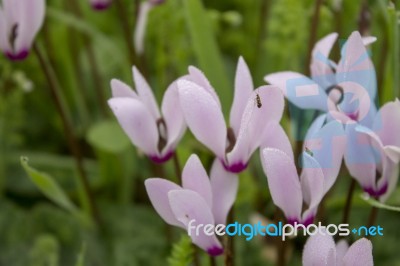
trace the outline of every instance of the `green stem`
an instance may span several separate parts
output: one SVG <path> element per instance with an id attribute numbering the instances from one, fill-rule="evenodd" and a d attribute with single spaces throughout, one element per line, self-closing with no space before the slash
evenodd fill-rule
<path id="1" fill-rule="evenodd" d="M 317 39 L 317 35 L 319 20 L 320 13 L 320 9 L 322 5 L 323 0 L 316 0 L 315 5 L 314 12 L 312 20 L 311 25 L 310 35 L 308 45 L 308 49 L 305 67 L 305 72 L 308 77 L 310 73 L 310 67 L 312 52 L 315 43 Z"/>
<path id="2" fill-rule="evenodd" d="M 134 49 L 132 40 L 133 36 L 133 31 L 130 25 L 128 17 L 126 11 L 125 4 L 120 0 L 115 0 L 115 3 L 118 14 L 121 24 L 126 45 L 128 50 L 130 63 L 131 65 L 135 65 L 136 63 L 136 54 Z"/>
<path id="3" fill-rule="evenodd" d="M 33 49 L 37 57 L 44 74 L 46 78 L 50 89 L 51 95 L 53 99 L 60 116 L 64 129 L 68 143 L 69 148 L 75 160 L 78 172 L 78 183 L 83 191 L 81 199 L 82 206 L 95 221 L 99 224 L 99 215 L 90 188 L 86 173 L 84 167 L 83 162 L 83 158 L 79 146 L 78 142 L 74 134 L 73 128 L 72 124 L 68 118 L 67 114 L 67 110 L 62 101 L 62 91 L 60 87 L 59 83 L 51 66 L 48 62 L 45 56 L 41 51 L 39 47 L 35 43 Z"/>
<path id="4" fill-rule="evenodd" d="M 234 237 L 227 237 L 227 242 L 225 254 L 225 266 L 233 266 L 234 264 L 235 251 L 234 244 Z M 234 206 L 232 206 L 232 208 L 229 213 L 228 215 L 227 224 L 230 224 L 234 222 Z"/>
<path id="5" fill-rule="evenodd" d="M 356 185 L 356 182 L 352 177 L 348 192 L 346 200 L 346 202 L 343 214 L 342 223 L 343 224 L 347 224 L 349 221 L 350 212 L 351 210 L 352 200 Z"/>

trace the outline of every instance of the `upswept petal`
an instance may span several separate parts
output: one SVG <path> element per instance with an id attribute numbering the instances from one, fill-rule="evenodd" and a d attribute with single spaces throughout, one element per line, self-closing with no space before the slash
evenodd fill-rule
<path id="1" fill-rule="evenodd" d="M 350 246 L 347 252 L 343 258 L 343 265 L 346 266 L 373 266 L 372 245 L 371 241 L 365 238 L 363 238 L 358 240 Z"/>
<path id="2" fill-rule="evenodd" d="M 369 141 L 370 139 L 367 135 L 356 131 L 357 124 L 348 124 L 345 130 L 347 138 L 347 148 L 344 155 L 344 158 L 346 166 L 353 178 L 357 180 L 364 189 L 370 189 L 368 188 L 376 189 L 375 181 L 376 173 L 376 159 L 374 153 Z"/>
<path id="3" fill-rule="evenodd" d="M 3 52 L 10 51 L 10 46 L 8 37 L 9 35 L 8 30 L 9 32 L 8 27 L 6 19 L 6 13 L 2 7 L 0 5 L 0 48 Z"/>
<path id="4" fill-rule="evenodd" d="M 365 36 L 367 37 L 362 37 L 362 41 L 364 46 L 367 46 L 375 42 L 378 39 L 374 36 Z"/>
<path id="5" fill-rule="evenodd" d="M 285 153 L 294 161 L 294 157 L 291 144 L 289 139 L 285 132 L 279 123 L 275 121 L 270 122 L 266 125 L 262 138 L 260 147 L 261 147 L 260 151 L 262 153 L 263 148 L 274 148 L 282 151 Z"/>
<path id="6" fill-rule="evenodd" d="M 214 225 L 214 218 L 208 205 L 203 198 L 196 192 L 189 190 L 184 189 L 180 190 L 173 190 L 168 193 L 169 202 L 172 210 L 177 220 L 184 224 L 187 229 L 191 220 L 195 220 L 194 225 L 203 224 L 205 225 L 210 224 Z M 206 235 L 203 230 L 199 230 L 199 234 L 191 233 L 192 242 L 206 251 L 211 255 L 221 255 L 223 252 L 223 248 L 221 244 L 214 234 L 210 236 Z"/>
<path id="7" fill-rule="evenodd" d="M 346 140 L 343 125 L 335 120 L 328 123 L 321 128 L 317 129 L 321 124 L 324 117 L 322 116 L 316 119 L 310 129 L 304 142 L 304 147 L 311 151 L 314 157 L 321 167 L 324 177 L 324 194 L 332 187 L 335 182 L 341 167 L 341 163 L 343 158 L 346 147 Z"/>
<path id="8" fill-rule="evenodd" d="M 112 97 L 116 98 L 121 97 L 121 98 L 125 97 L 139 99 L 136 93 L 130 86 L 123 82 L 117 79 L 112 79 L 111 81 Z"/>
<path id="9" fill-rule="evenodd" d="M 24 50 L 29 50 L 32 44 L 34 38 L 37 33 L 41 27 L 43 23 L 45 15 L 45 0 L 31 0 L 29 1 L 23 1 L 23 3 L 20 3 L 19 7 L 20 17 L 19 15 L 18 32 L 17 37 L 15 41 L 15 46 L 14 48 L 16 52 L 20 52 Z"/>
<path id="10" fill-rule="evenodd" d="M 153 206 L 156 211 L 167 223 L 171 225 L 180 227 L 185 228 L 182 223 L 178 221 L 171 209 L 168 197 L 168 192 L 174 190 L 179 190 L 183 188 L 170 181 L 162 178 L 150 178 L 145 181 L 145 187 L 150 200 Z"/>
<path id="11" fill-rule="evenodd" d="M 263 86 L 253 91 L 248 101 L 242 116 L 239 133 L 237 137 L 236 144 L 231 152 L 227 154 L 227 159 L 230 165 L 240 162 L 247 163 L 252 153 L 260 146 L 265 128 L 268 123 L 274 121 L 279 122 L 282 116 L 284 105 L 283 95 L 279 89 L 275 86 Z M 257 106 L 256 99 L 258 93 L 261 103 L 261 107 Z"/>
<path id="12" fill-rule="evenodd" d="M 310 155 L 306 152 L 303 152 L 302 157 L 302 168 L 303 168 L 300 179 L 302 189 L 302 193 L 304 201 L 308 206 L 308 209 L 304 212 L 303 217 L 303 222 L 309 218 L 314 218 L 317 208 L 323 197 L 325 193 L 324 188 L 324 175 L 318 162 Z"/>
<path id="13" fill-rule="evenodd" d="M 339 240 L 336 244 L 336 264 L 337 266 L 341 266 L 342 264 L 343 258 L 347 252 L 349 248 L 349 246 L 346 240 L 342 239 L 343 240 Z"/>
<path id="14" fill-rule="evenodd" d="M 299 73 L 288 71 L 284 72 L 279 72 L 275 73 L 265 76 L 264 80 L 269 83 L 273 85 L 278 86 L 289 101 L 298 107 L 302 109 L 315 109 L 323 111 L 328 111 L 328 106 L 331 101 L 328 97 L 326 93 L 316 82 L 309 78 Z"/>
<path id="15" fill-rule="evenodd" d="M 399 165 L 396 163 L 391 162 L 393 161 L 388 161 L 386 167 L 384 175 L 388 176 L 387 177 L 388 183 L 387 191 L 378 199 L 382 202 L 386 202 L 396 188 L 399 176 Z"/>
<path id="16" fill-rule="evenodd" d="M 329 59 L 329 55 L 334 43 L 336 42 L 338 35 L 337 33 L 331 33 L 326 36 L 317 42 L 313 49 L 312 53 L 311 72 L 312 79 L 316 81 L 321 87 L 325 89 L 334 84 L 335 84 L 335 78 L 333 70 L 331 65 L 331 61 Z"/>
<path id="17" fill-rule="evenodd" d="M 327 116 L 326 114 L 322 114 L 315 118 L 314 120 L 308 129 L 305 137 L 305 141 L 310 140 L 308 139 L 314 138 L 315 135 L 318 134 L 318 133 L 323 126 L 327 120 Z"/>
<path id="18" fill-rule="evenodd" d="M 244 112 L 247 102 L 254 88 L 253 81 L 248 67 L 246 63 L 242 57 L 240 57 L 237 66 L 235 80 L 235 88 L 234 97 L 232 105 L 230 112 L 230 126 L 233 130 L 236 136 L 239 134 L 239 130 L 243 112 Z"/>
<path id="19" fill-rule="evenodd" d="M 220 108 L 221 106 L 220 100 L 215 90 L 211 85 L 207 78 L 202 71 L 197 68 L 193 66 L 189 66 L 188 70 L 189 74 L 188 76 L 188 80 L 193 82 L 202 87 L 208 92 L 210 93 L 218 105 L 219 105 Z"/>
<path id="20" fill-rule="evenodd" d="M 385 146 L 388 145 L 392 145 L 400 147 L 400 103 L 397 99 L 395 101 L 387 103 L 381 107 L 376 116 L 374 120 L 373 129 L 379 136 Z"/>
<path id="21" fill-rule="evenodd" d="M 196 138 L 207 147 L 211 150 L 221 159 L 223 159 L 225 154 L 227 131 L 223 115 L 220 107 L 211 94 L 207 92 L 204 88 L 190 81 L 184 80 L 177 80 L 180 100 L 180 103 L 185 120 L 188 126 Z"/>
<path id="22" fill-rule="evenodd" d="M 367 50 L 364 45 L 361 36 L 359 32 L 355 31 L 349 37 L 347 41 L 343 46 L 341 52 L 341 59 L 337 67 L 336 76 L 338 84 L 339 83 L 347 81 L 351 81 L 359 84 L 366 89 L 371 99 L 375 99 L 376 93 L 376 76 L 374 67 Z"/>
<path id="23" fill-rule="evenodd" d="M 187 189 L 197 192 L 201 196 L 202 196 L 210 208 L 212 208 L 212 194 L 210 180 L 198 156 L 193 153 L 189 158 L 184 167 L 182 173 L 182 188 Z"/>
<path id="24" fill-rule="evenodd" d="M 303 266 L 319 266 L 326 265 L 333 266 L 336 264 L 335 260 L 336 256 L 336 252 L 335 243 L 332 237 L 326 233 L 322 234 L 323 233 L 317 233 L 317 234 L 310 236 L 307 240 L 303 250 L 302 259 Z"/>
<path id="25" fill-rule="evenodd" d="M 299 221 L 302 207 L 303 200 L 300 182 L 295 165 L 292 159 L 282 151 L 271 148 L 267 148 L 263 150 L 263 156 L 261 160 L 264 165 L 265 173 L 266 174 L 269 188 L 274 204 L 282 210 L 288 220 L 295 220 Z"/>
<path id="26" fill-rule="evenodd" d="M 157 145 L 158 141 L 158 133 L 155 121 L 151 114 L 145 105 L 138 100 L 131 98 L 113 98 L 108 101 L 108 103 L 124 131 L 133 143 L 133 144 L 141 149 L 145 153 L 150 156 L 158 155 Z"/>
<path id="27" fill-rule="evenodd" d="M 186 129 L 186 126 L 180 105 L 178 89 L 176 80 L 167 88 L 164 94 L 163 100 L 161 105 L 162 115 L 166 124 L 167 130 L 168 140 L 165 149 L 173 149 L 177 144 L 182 137 Z"/>
<path id="28" fill-rule="evenodd" d="M 229 212 L 235 201 L 238 189 L 239 181 L 237 175 L 226 171 L 223 166 L 219 159 L 215 159 L 210 172 L 211 185 L 212 193 L 213 197 L 212 210 L 216 224 L 226 224 L 227 216 Z"/>
<path id="29" fill-rule="evenodd" d="M 143 76 L 135 66 L 133 66 L 132 70 L 135 87 L 138 95 L 141 100 L 147 107 L 156 121 L 158 119 L 161 117 L 159 109 L 155 98 L 151 88 Z"/>

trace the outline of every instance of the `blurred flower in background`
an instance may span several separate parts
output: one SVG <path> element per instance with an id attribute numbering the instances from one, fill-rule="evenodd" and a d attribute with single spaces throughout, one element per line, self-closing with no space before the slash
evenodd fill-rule
<path id="1" fill-rule="evenodd" d="M 90 0 L 90 3 L 93 9 L 101 11 L 102 10 L 104 10 L 111 6 L 112 2 L 112 0 Z"/>
<path id="2" fill-rule="evenodd" d="M 22 60 L 27 57 L 31 48 L 35 37 L 43 23 L 45 15 L 45 0 L 3 0 L 0 9 L 0 47 L 4 54 L 11 60 Z"/>

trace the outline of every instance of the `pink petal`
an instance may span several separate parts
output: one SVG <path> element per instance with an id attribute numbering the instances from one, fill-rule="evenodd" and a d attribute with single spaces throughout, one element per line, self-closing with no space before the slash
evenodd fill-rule
<path id="1" fill-rule="evenodd" d="M 306 242 L 303 251 L 302 260 L 303 266 L 317 266 L 328 265 L 333 266 L 337 263 L 335 262 L 336 254 L 335 243 L 332 237 L 325 232 L 323 234 L 319 233 L 315 235 L 310 236 Z"/>
<path id="2" fill-rule="evenodd" d="M 365 47 L 363 41 L 359 32 L 355 31 L 349 37 L 346 43 L 342 48 L 341 53 L 341 59 L 338 65 L 337 70 L 337 78 L 339 82 L 348 81 L 352 81 L 361 84 L 366 90 L 372 99 L 374 99 L 376 95 L 376 79 L 375 70 L 373 64 Z"/>
<path id="3" fill-rule="evenodd" d="M 188 80 L 193 82 L 202 87 L 208 92 L 210 93 L 220 108 L 221 106 L 221 104 L 218 96 L 216 93 L 214 88 L 213 88 L 208 80 L 202 71 L 197 68 L 193 66 L 189 66 L 188 70 L 189 72 Z"/>
<path id="4" fill-rule="evenodd" d="M 4 52 L 11 51 L 8 37 L 9 36 L 9 32 L 6 14 L 6 12 L 4 9 L 4 7 L 0 7 L 0 49 Z"/>
<path id="5" fill-rule="evenodd" d="M 347 136 L 347 148 L 344 157 L 346 166 L 353 178 L 357 180 L 364 189 L 376 189 L 375 179 L 376 175 L 376 163 L 374 155 L 370 143 L 370 138 L 365 134 L 355 131 L 356 124 L 348 124 L 345 131 Z"/>
<path id="6" fill-rule="evenodd" d="M 219 159 L 215 159 L 211 169 L 210 177 L 211 179 L 211 186 L 213 198 L 212 211 L 214 215 L 216 225 L 217 224 L 226 224 L 227 216 L 229 212 L 235 201 L 238 189 L 239 181 L 237 175 L 226 171 L 223 166 Z"/>
<path id="7" fill-rule="evenodd" d="M 165 121 L 167 129 L 168 141 L 167 146 L 166 144 L 166 149 L 174 149 L 179 141 L 182 137 L 186 129 L 186 124 L 184 120 L 183 114 L 180 106 L 178 89 L 176 80 L 168 87 L 164 95 L 161 108 L 163 117 Z"/>
<path id="8" fill-rule="evenodd" d="M 400 147 L 400 103 L 397 99 L 396 101 L 390 102 L 382 106 L 378 112 L 374 121 L 373 130 L 378 134 L 384 145 L 392 145 Z"/>
<path id="9" fill-rule="evenodd" d="M 182 188 L 196 191 L 199 195 L 203 197 L 211 210 L 212 206 L 212 194 L 210 180 L 198 156 L 193 153 L 189 158 L 186 164 L 183 169 L 182 174 Z"/>
<path id="10" fill-rule="evenodd" d="M 264 131 L 262 138 L 260 147 L 261 147 L 260 151 L 261 153 L 264 148 L 274 148 L 282 151 L 285 153 L 294 161 L 294 158 L 291 144 L 289 139 L 284 130 L 278 122 L 274 121 L 273 121 L 269 123 L 268 123 Z"/>
<path id="11" fill-rule="evenodd" d="M 346 142 L 345 133 L 343 129 L 343 125 L 334 120 L 328 123 L 321 128 L 317 129 L 320 125 L 318 117 L 311 127 L 307 134 L 306 140 L 304 142 L 304 147 L 311 151 L 313 154 L 314 159 L 316 159 L 320 166 L 324 175 L 324 194 L 332 187 L 335 182 L 341 167 L 341 163 L 343 158 L 346 147 Z M 320 118 L 325 118 L 321 116 Z"/>
<path id="12" fill-rule="evenodd" d="M 393 162 L 398 163 L 399 163 L 400 159 L 400 147 L 396 146 L 388 145 L 389 146 L 385 146 L 384 149 L 386 154 Z"/>
<path id="13" fill-rule="evenodd" d="M 18 32 L 17 37 L 15 41 L 15 46 L 14 48 L 15 52 L 26 50 L 29 50 L 32 44 L 34 38 L 40 29 L 43 23 L 45 16 L 45 0 L 32 0 L 20 2 L 19 7 L 19 15 Z"/>
<path id="14" fill-rule="evenodd" d="M 311 156 L 307 152 L 303 152 L 302 159 L 303 164 L 302 167 L 303 168 L 300 179 L 301 181 L 303 199 L 308 206 L 308 208 L 303 215 L 303 221 L 309 220 L 313 220 L 316 214 L 317 208 L 323 197 L 325 193 L 324 188 L 324 175 L 318 162 Z"/>
<path id="15" fill-rule="evenodd" d="M 112 97 L 116 98 L 121 97 L 125 97 L 138 99 L 138 97 L 135 91 L 129 86 L 125 83 L 117 79 L 112 79 L 111 82 L 112 93 Z"/>
<path id="16" fill-rule="evenodd" d="M 157 103 L 153 93 L 150 86 L 136 67 L 135 66 L 132 68 L 134 83 L 135 83 L 135 87 L 139 97 L 141 100 L 146 106 L 150 111 L 155 120 L 161 117 Z"/>
<path id="17" fill-rule="evenodd" d="M 182 190 L 173 190 L 168 193 L 169 202 L 173 212 L 178 221 L 184 224 L 190 234 L 193 243 L 197 245 L 211 255 L 221 255 L 223 252 L 223 248 L 221 244 L 214 234 L 210 236 L 206 235 L 203 230 L 199 230 L 199 234 L 196 234 L 195 229 L 188 228 L 191 220 L 195 220 L 192 225 L 193 226 L 201 224 L 205 225 L 210 224 L 214 224 L 214 219 L 211 210 L 205 200 L 197 192 L 184 189 Z"/>
<path id="18" fill-rule="evenodd" d="M 234 98 L 230 113 L 230 124 L 236 136 L 238 135 L 241 121 L 242 117 L 244 111 L 248 100 L 254 88 L 252 78 L 248 67 L 246 63 L 242 57 L 240 57 L 238 62 L 235 79 L 235 89 Z"/>
<path id="19" fill-rule="evenodd" d="M 182 188 L 168 180 L 160 178 L 150 178 L 145 181 L 145 185 L 147 193 L 152 204 L 156 211 L 167 223 L 171 225 L 180 227 L 185 228 L 181 222 L 176 219 L 174 214 L 170 206 L 168 196 L 168 192 L 174 190 L 178 190 L 182 189 Z"/>
<path id="20" fill-rule="evenodd" d="M 252 153 L 260 146 L 265 128 L 267 124 L 274 121 L 279 122 L 282 116 L 284 105 L 283 95 L 277 87 L 273 86 L 263 86 L 253 91 L 251 97 L 247 100 L 247 104 L 242 117 L 239 134 L 237 138 L 236 144 L 231 152 L 227 154 L 228 164 L 233 165 L 231 164 L 243 163 L 246 165 Z M 262 105 L 259 108 L 256 101 L 257 94 L 258 94 Z"/>
<path id="21" fill-rule="evenodd" d="M 372 245 L 371 241 L 365 238 L 363 238 L 358 240 L 350 246 L 346 254 L 343 258 L 343 265 L 348 266 L 373 266 Z"/>
<path id="22" fill-rule="evenodd" d="M 209 93 L 203 88 L 192 82 L 185 80 L 178 80 L 178 86 L 179 90 L 180 102 L 185 120 L 188 126 L 196 138 L 216 154 L 219 158 L 224 159 L 226 143 L 227 131 L 223 115 L 219 104 L 214 99 L 210 93 Z"/>
<path id="23" fill-rule="evenodd" d="M 343 258 L 344 257 L 348 250 L 349 246 L 346 240 L 342 239 L 343 240 L 339 240 L 336 245 L 336 265 L 342 265 L 343 261 L 342 262 Z"/>
<path id="24" fill-rule="evenodd" d="M 135 146 L 136 146 L 149 156 L 155 156 L 159 153 L 157 147 L 158 141 L 158 131 L 154 119 L 145 105 L 141 102 L 132 98 L 113 98 L 108 101 L 108 103 L 122 128 Z"/>
<path id="25" fill-rule="evenodd" d="M 307 77 L 299 73 L 287 71 L 283 72 L 279 72 L 275 73 L 265 76 L 264 80 L 267 82 L 280 88 L 287 99 L 292 103 L 298 107 L 302 109 L 315 109 L 325 111 L 328 109 L 328 104 L 331 100 L 327 96 L 326 92 L 314 81 Z"/>
<path id="26" fill-rule="evenodd" d="M 294 220 L 299 221 L 303 201 L 300 183 L 296 168 L 292 159 L 282 151 L 271 148 L 267 148 L 263 150 L 262 164 L 264 164 L 265 174 L 266 174 L 269 188 L 274 204 L 280 208 L 284 213 L 287 219 L 292 221 Z"/>
<path id="27" fill-rule="evenodd" d="M 135 26 L 134 37 L 135 50 L 137 54 L 141 55 L 144 51 L 144 43 L 146 31 L 147 21 L 149 13 L 151 10 L 153 6 L 150 2 L 147 1 L 145 2 L 140 3 L 139 8 L 138 14 L 136 20 L 137 21 Z"/>
<path id="28" fill-rule="evenodd" d="M 331 50 L 333 46 L 337 39 L 338 35 L 337 33 L 332 33 L 319 40 L 316 44 L 313 49 L 312 54 L 312 61 L 310 66 L 313 79 L 317 81 L 321 87 L 325 89 L 334 84 L 335 82 L 334 74 L 330 63 L 329 56 Z"/>
<path id="29" fill-rule="evenodd" d="M 399 176 L 399 165 L 390 161 L 388 161 L 383 174 L 384 177 L 382 179 L 388 180 L 387 189 L 387 191 L 378 199 L 382 202 L 386 202 L 389 197 L 390 197 L 397 187 L 398 180 Z M 381 185 L 383 184 L 378 184 Z"/>
<path id="30" fill-rule="evenodd" d="M 365 47 L 366 46 L 367 46 L 373 43 L 377 40 L 377 38 L 373 36 L 365 36 L 367 37 L 362 37 L 362 41 Z"/>

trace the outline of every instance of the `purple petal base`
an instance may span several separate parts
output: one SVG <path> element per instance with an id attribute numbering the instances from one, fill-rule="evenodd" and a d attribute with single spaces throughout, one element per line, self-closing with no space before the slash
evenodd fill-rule
<path id="1" fill-rule="evenodd" d="M 218 256 L 223 254 L 224 253 L 224 249 L 220 247 L 215 246 L 213 247 L 212 247 L 208 249 L 207 248 L 207 253 L 211 256 Z"/>
<path id="2" fill-rule="evenodd" d="M 312 215 L 308 217 L 303 221 L 301 222 L 300 223 L 298 219 L 294 218 L 287 218 L 287 223 L 294 226 L 297 222 L 297 224 L 301 224 L 305 226 L 306 227 L 311 224 L 313 224 L 315 217 L 316 216 Z"/>
<path id="3" fill-rule="evenodd" d="M 164 163 L 170 159 L 173 156 L 174 152 L 172 151 L 170 151 L 166 153 L 166 155 L 161 157 L 157 155 L 149 155 L 148 157 L 155 163 L 160 164 Z"/>
<path id="4" fill-rule="evenodd" d="M 364 188 L 364 191 L 370 195 L 372 197 L 379 197 L 386 193 L 388 189 L 388 183 L 385 183 L 381 188 L 376 190 L 370 187 L 368 188 Z"/>
<path id="5" fill-rule="evenodd" d="M 95 3 L 97 4 L 92 4 L 92 7 L 94 10 L 101 11 L 108 9 L 110 7 L 111 3 Z"/>
<path id="6" fill-rule="evenodd" d="M 246 163 L 238 162 L 230 165 L 226 165 L 225 161 L 223 160 L 221 160 L 221 161 L 223 165 L 225 170 L 232 173 L 239 173 L 246 169 L 248 165 L 248 163 Z"/>
<path id="7" fill-rule="evenodd" d="M 15 61 L 21 61 L 25 59 L 26 59 L 29 54 L 29 50 L 27 49 L 25 49 L 17 53 L 8 52 L 5 52 L 5 54 L 10 60 Z"/>

